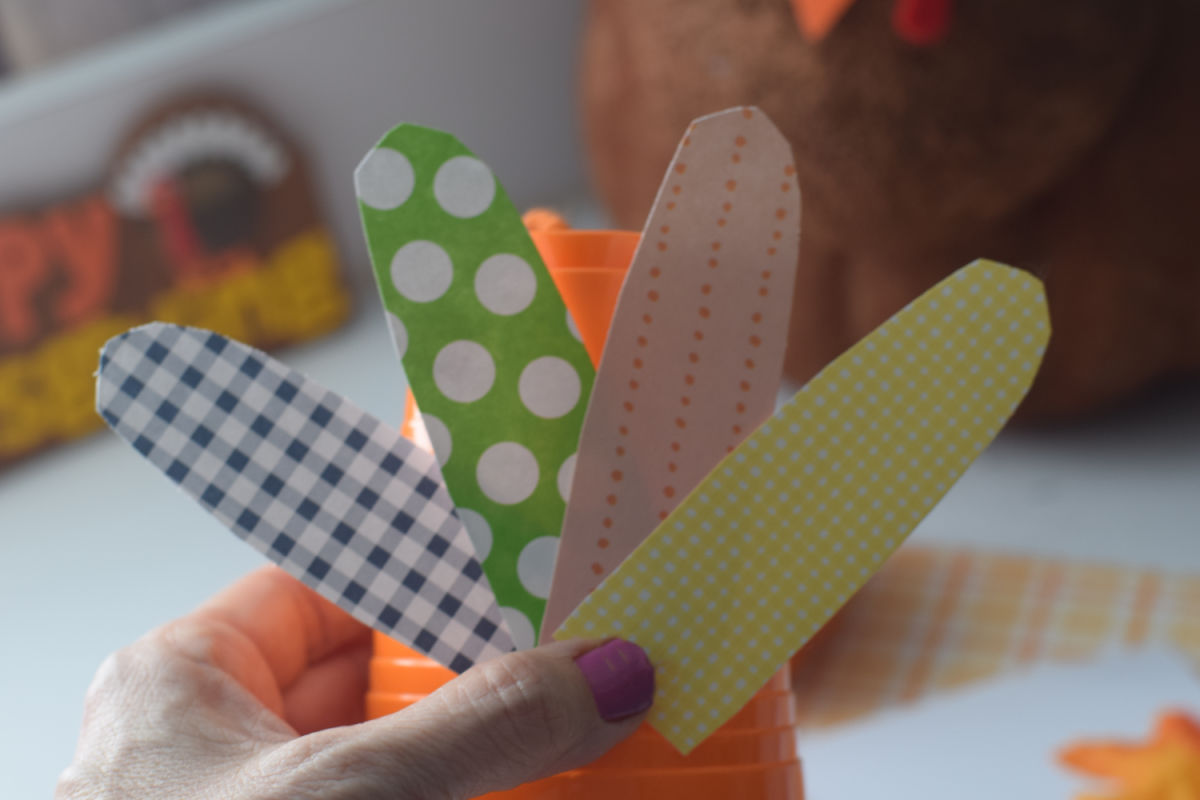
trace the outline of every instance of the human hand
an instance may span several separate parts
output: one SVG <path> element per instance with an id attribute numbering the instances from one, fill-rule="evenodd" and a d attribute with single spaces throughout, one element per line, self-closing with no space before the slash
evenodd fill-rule
<path id="1" fill-rule="evenodd" d="M 653 696 L 653 670 L 641 649 L 626 642 L 561 642 L 499 658 L 471 669 L 424 700 L 385 718 L 363 722 L 363 701 L 370 648 L 370 631 L 274 566 L 255 571 L 187 616 L 156 630 L 105 660 L 89 690 L 75 759 L 60 780 L 56 796 L 62 800 L 127 797 L 198 798 L 464 798 L 507 788 L 592 761 L 639 726 Z"/>

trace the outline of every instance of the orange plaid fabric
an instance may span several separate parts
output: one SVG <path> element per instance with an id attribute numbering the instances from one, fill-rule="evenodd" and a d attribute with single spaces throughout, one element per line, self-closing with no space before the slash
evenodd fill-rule
<path id="1" fill-rule="evenodd" d="M 1043 660 L 1082 660 L 1114 646 L 1135 647 L 1150 643 L 1170 644 L 1200 665 L 1200 575 L 1174 574 L 1122 566 L 915 546 L 903 548 L 861 591 L 821 635 L 792 660 L 799 724 L 810 728 L 836 724 L 882 708 L 999 675 L 1015 667 Z"/>

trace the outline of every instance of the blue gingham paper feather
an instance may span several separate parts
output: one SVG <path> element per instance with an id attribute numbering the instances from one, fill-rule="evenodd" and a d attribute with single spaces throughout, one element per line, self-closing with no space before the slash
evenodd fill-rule
<path id="1" fill-rule="evenodd" d="M 262 352 L 208 331 L 154 322 L 113 338 L 103 348 L 97 382 L 97 411 L 121 437 L 243 540 L 295 577 L 366 624 L 414 647 L 456 672 L 513 649 L 513 644 L 465 527 L 456 514 L 434 457 L 350 402 Z"/>

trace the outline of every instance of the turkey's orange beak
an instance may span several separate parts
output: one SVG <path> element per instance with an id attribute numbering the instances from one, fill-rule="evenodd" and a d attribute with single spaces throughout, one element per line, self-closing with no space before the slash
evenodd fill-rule
<path id="1" fill-rule="evenodd" d="M 893 10 L 892 23 L 896 33 L 905 41 L 918 47 L 934 44 L 945 36 L 949 28 L 953 0 L 897 0 Z M 807 39 L 814 42 L 823 39 L 832 29 L 846 12 L 855 0 L 791 0 L 794 14 L 800 30 Z"/>
<path id="2" fill-rule="evenodd" d="M 825 37 L 841 18 L 854 0 L 792 0 L 793 11 L 797 22 L 803 34 L 811 41 L 817 41 Z"/>

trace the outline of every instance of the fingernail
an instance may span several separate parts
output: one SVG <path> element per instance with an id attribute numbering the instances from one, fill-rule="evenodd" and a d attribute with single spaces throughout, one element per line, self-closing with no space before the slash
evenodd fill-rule
<path id="1" fill-rule="evenodd" d="M 651 706 L 655 690 L 654 669 L 643 649 L 637 645 L 620 639 L 615 639 L 578 657 L 576 661 L 592 692 L 600 716 L 607 721 L 616 721 L 643 712 Z"/>

